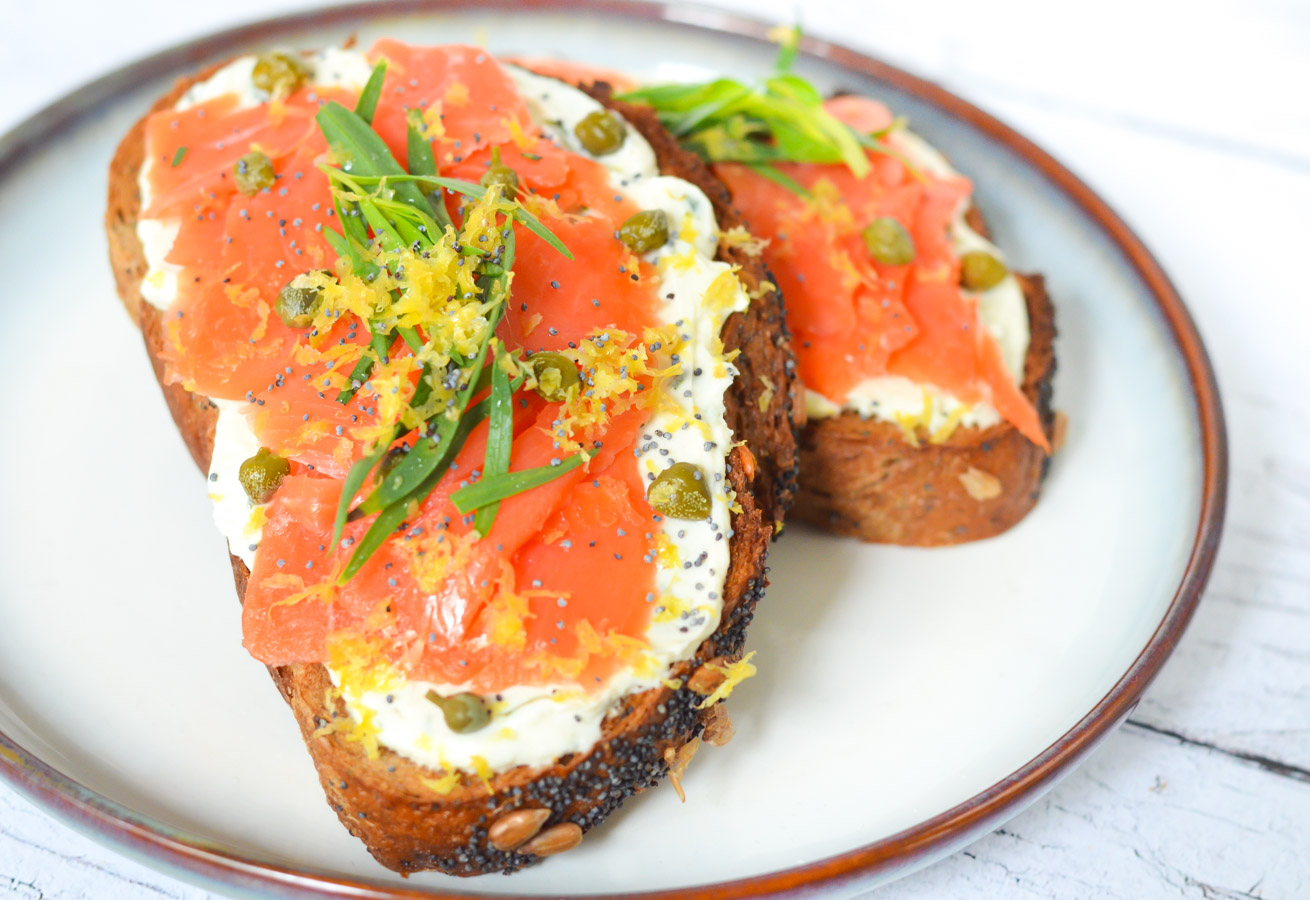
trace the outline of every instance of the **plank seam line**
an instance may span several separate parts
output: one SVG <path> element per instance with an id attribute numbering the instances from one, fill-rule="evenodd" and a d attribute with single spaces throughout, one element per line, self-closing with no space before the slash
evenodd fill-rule
<path id="1" fill-rule="evenodd" d="M 1254 766 L 1278 776 L 1310 784 L 1310 769 L 1284 762 L 1259 754 L 1224 747 L 1208 742 L 1189 737 L 1179 732 L 1134 719 L 1128 719 L 1125 726 L 1176 740 L 1183 745 L 1204 748 Z"/>

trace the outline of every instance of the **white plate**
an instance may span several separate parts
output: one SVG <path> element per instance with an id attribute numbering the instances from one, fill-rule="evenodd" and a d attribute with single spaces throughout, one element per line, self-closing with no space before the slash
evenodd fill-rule
<path id="1" fill-rule="evenodd" d="M 826 882 L 852 889 L 930 861 L 1032 801 L 1127 713 L 1178 637 L 1208 572 L 1223 512 L 1223 425 L 1206 357 L 1177 297 L 1137 239 L 1070 174 L 1008 129 L 948 94 L 845 50 L 813 42 L 799 69 L 825 90 L 840 87 L 882 96 L 972 176 L 996 237 L 1020 269 L 1046 272 L 1061 331 L 1056 401 L 1071 420 L 1037 510 L 1006 536 L 941 551 L 870 547 L 793 526 L 774 550 L 771 586 L 749 637 L 762 673 L 733 694 L 734 743 L 698 755 L 685 780 L 686 806 L 664 787 L 633 801 L 577 850 L 513 877 L 454 881 L 431 873 L 402 881 L 377 865 L 328 810 L 292 718 L 261 668 L 241 650 L 239 611 L 201 480 L 170 421 L 134 328 L 116 301 L 101 226 L 106 166 L 118 139 L 173 78 L 240 49 L 277 43 L 322 46 L 358 30 L 363 45 L 384 34 L 418 42 L 486 41 L 491 51 L 562 55 L 637 71 L 668 62 L 761 73 L 772 61 L 762 26 L 687 7 L 619 10 L 598 2 L 594 11 L 466 9 L 382 18 L 375 6 L 289 20 L 227 35 L 142 63 L 90 86 L 0 141 L 0 269 L 8 274 L 0 347 L 9 392 L 0 473 L 0 771 L 60 816 L 157 865 L 224 890 L 354 891 L 341 881 L 429 890 L 540 894 L 649 891 L 715 884 L 718 896 Z M 750 39 L 690 28 L 675 20 L 732 28 Z"/>

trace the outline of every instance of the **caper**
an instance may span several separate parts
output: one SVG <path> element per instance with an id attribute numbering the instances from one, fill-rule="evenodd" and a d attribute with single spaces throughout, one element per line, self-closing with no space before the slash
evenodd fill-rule
<path id="1" fill-rule="evenodd" d="M 499 184 L 502 188 L 502 196 L 508 199 L 513 199 L 516 195 L 520 182 L 516 171 L 501 162 L 499 148 L 493 149 L 491 164 L 479 179 L 479 183 L 485 187 Z"/>
<path id="2" fill-rule="evenodd" d="M 622 120 L 615 114 L 607 110 L 597 110 L 585 116 L 574 128 L 574 134 L 585 149 L 595 157 L 610 154 L 621 148 L 626 140 L 627 130 Z"/>
<path id="3" fill-rule="evenodd" d="M 238 191 L 248 196 L 253 196 L 261 190 L 272 186 L 276 179 L 271 159 L 265 154 L 259 151 L 252 151 L 238 159 L 235 165 L 235 181 Z"/>
<path id="4" fill-rule="evenodd" d="M 665 516 L 678 519 L 699 520 L 709 516 L 712 508 L 711 492 L 707 479 L 700 468 L 689 462 L 676 462 L 658 475 L 648 489 L 647 498 L 653 508 Z"/>
<path id="5" fill-rule="evenodd" d="M 280 486 L 284 477 L 289 473 L 290 467 L 286 459 L 275 454 L 266 447 L 261 447 L 255 455 L 243 461 L 238 470 L 238 477 L 241 485 L 251 502 L 261 504 L 269 502 Z"/>
<path id="6" fill-rule="evenodd" d="M 252 71 L 252 80 L 255 87 L 271 95 L 278 96 L 286 96 L 292 92 L 310 77 L 310 70 L 299 57 L 279 52 L 271 52 L 259 56 Z"/>
<path id="7" fill-rule="evenodd" d="M 634 253 L 643 254 L 662 247 L 669 240 L 669 216 L 661 209 L 652 209 L 638 212 L 627 219 L 620 228 L 618 234 L 621 241 Z"/>
<path id="8" fill-rule="evenodd" d="M 979 292 L 988 290 L 999 284 L 1008 274 L 1008 269 L 1004 263 L 993 255 L 985 251 L 971 251 L 964 254 L 961 258 L 960 281 L 962 286 L 968 290 Z"/>
<path id="9" fill-rule="evenodd" d="M 465 692 L 443 697 L 434 690 L 429 690 L 426 694 L 426 699 L 441 708 L 446 726 L 453 732 L 463 734 L 478 731 L 490 722 L 491 712 L 485 700 L 477 694 Z"/>
<path id="10" fill-rule="evenodd" d="M 549 402 L 561 402 L 567 400 L 580 386 L 581 379 L 576 365 L 570 358 L 561 353 L 549 351 L 542 351 L 532 355 L 527 361 L 537 382 L 536 392 Z"/>
<path id="11" fill-rule="evenodd" d="M 310 326 L 322 305 L 322 289 L 311 285 L 298 285 L 294 279 L 279 291 L 273 309 L 288 328 L 303 329 Z"/>
<path id="12" fill-rule="evenodd" d="M 870 255 L 877 263 L 888 266 L 903 266 L 913 262 L 915 255 L 915 248 L 911 237 L 907 231 L 896 219 L 889 217 L 881 217 L 873 220 L 862 232 L 863 239 Z"/>

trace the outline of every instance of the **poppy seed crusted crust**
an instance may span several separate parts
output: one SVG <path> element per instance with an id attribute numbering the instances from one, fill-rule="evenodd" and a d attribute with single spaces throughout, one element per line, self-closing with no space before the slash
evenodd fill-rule
<path id="1" fill-rule="evenodd" d="M 297 720 L 330 805 L 348 830 L 362 840 L 379 863 L 404 874 L 433 868 L 453 875 L 511 872 L 540 860 L 540 855 L 494 848 L 487 834 L 492 824 L 507 812 L 538 807 L 551 810 L 541 833 L 568 822 L 588 832 L 630 796 L 656 783 L 668 769 L 667 758 L 698 735 L 711 712 L 697 707 L 705 699 L 686 688 L 659 687 L 626 697 L 602 725 L 602 739 L 586 753 L 564 756 L 545 768 L 522 766 L 496 773 L 487 784 L 469 774 L 445 794 L 431 784 L 440 775 L 384 748 L 370 760 L 361 745 L 320 727 L 346 711 L 331 695 L 327 669 L 315 663 L 270 667 L 270 673 Z M 734 314 L 723 327 L 724 347 L 741 351 L 735 362 L 740 372 L 727 397 L 727 419 L 736 439 L 746 444 L 730 452 L 728 475 L 741 508 L 732 518 L 731 561 L 723 590 L 724 606 L 719 629 L 701 644 L 693 659 L 678 663 L 669 675 L 685 680 L 709 660 L 741 653 L 746 630 L 766 583 L 765 553 L 796 487 L 796 432 L 801 406 L 795 394 L 794 367 L 780 297 L 759 260 L 736 247 L 722 245 L 718 257 L 740 266 L 739 277 L 754 299 L 748 311 Z M 144 158 L 144 118 L 128 132 L 111 163 L 106 227 L 118 294 L 141 331 L 168 407 L 196 463 L 206 472 L 212 452 L 217 409 L 211 400 L 165 381 L 163 315 L 143 299 L 140 289 L 147 267 L 135 228 L 142 204 L 136 179 Z M 696 157 L 681 150 L 650 112 L 611 101 L 606 87 L 596 86 L 592 94 L 629 119 L 653 145 L 662 171 L 694 182 L 712 199 L 723 231 L 740 224 L 723 187 Z M 208 77 L 218 66 L 181 81 L 151 109 L 170 109 L 189 86 Z M 243 596 L 249 571 L 238 558 L 231 559 L 237 590 Z"/>

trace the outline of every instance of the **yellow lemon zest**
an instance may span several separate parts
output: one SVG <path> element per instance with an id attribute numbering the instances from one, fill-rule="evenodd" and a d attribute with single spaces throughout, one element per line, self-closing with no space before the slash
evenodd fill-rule
<path id="1" fill-rule="evenodd" d="M 754 650 L 740 660 L 723 665 L 717 664 L 706 664 L 711 668 L 721 672 L 724 676 L 723 682 L 697 705 L 698 709 L 706 708 L 730 696 L 735 687 L 745 680 L 757 674 L 757 668 L 750 662 L 756 654 Z"/>
<path id="2" fill-rule="evenodd" d="M 428 778 L 420 778 L 423 785 L 439 795 L 447 795 L 457 787 L 461 780 L 461 776 L 458 771 L 450 771 L 441 777 L 436 779 Z"/>

